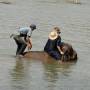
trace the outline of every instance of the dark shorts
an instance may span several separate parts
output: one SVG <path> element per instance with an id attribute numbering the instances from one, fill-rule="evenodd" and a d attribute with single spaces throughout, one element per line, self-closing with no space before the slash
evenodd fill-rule
<path id="1" fill-rule="evenodd" d="M 57 51 L 52 51 L 48 52 L 48 54 L 57 60 L 60 60 L 61 58 L 61 54 Z"/>

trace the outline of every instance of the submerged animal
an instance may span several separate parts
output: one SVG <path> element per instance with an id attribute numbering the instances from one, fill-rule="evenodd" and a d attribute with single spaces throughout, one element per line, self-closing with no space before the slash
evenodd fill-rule
<path id="1" fill-rule="evenodd" d="M 63 43 L 61 48 L 64 53 L 61 57 L 61 60 L 65 62 L 70 61 L 76 61 L 77 59 L 77 55 L 76 51 L 71 47 L 73 46 L 67 43 Z M 43 51 L 28 51 L 30 52 L 26 52 L 24 53 L 24 57 L 25 57 L 33 59 L 41 59 L 39 60 L 47 59 L 47 60 L 52 58 L 52 57 L 48 55 L 49 54 Z"/>
<path id="2" fill-rule="evenodd" d="M 73 49 L 72 45 L 71 45 L 67 43 L 63 42 L 61 46 L 61 48 L 64 53 L 65 54 L 61 55 L 61 60 L 65 62 L 70 61 L 76 61 L 78 57 L 77 56 L 77 52 Z M 32 59 L 45 60 L 49 60 L 50 61 L 52 59 L 56 60 L 49 55 L 49 54 L 44 51 L 30 51 L 28 52 L 24 52 L 24 57 Z M 15 36 L 13 33 L 10 37 L 10 38 Z"/>
<path id="3" fill-rule="evenodd" d="M 77 54 L 75 50 L 73 49 L 72 45 L 71 45 L 67 43 L 63 43 L 61 48 L 64 53 L 61 57 L 62 61 L 72 61 L 77 60 Z"/>

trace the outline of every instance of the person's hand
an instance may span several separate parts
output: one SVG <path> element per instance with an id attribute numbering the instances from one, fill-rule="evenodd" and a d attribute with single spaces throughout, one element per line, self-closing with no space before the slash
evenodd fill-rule
<path id="1" fill-rule="evenodd" d="M 65 53 L 61 51 L 62 56 L 63 54 Z"/>
<path id="2" fill-rule="evenodd" d="M 32 47 L 32 45 L 28 43 L 27 45 L 28 49 L 31 49 Z"/>

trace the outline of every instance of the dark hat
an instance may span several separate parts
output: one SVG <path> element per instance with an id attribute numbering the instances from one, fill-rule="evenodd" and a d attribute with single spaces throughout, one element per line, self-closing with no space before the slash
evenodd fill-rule
<path id="1" fill-rule="evenodd" d="M 35 24 L 31 24 L 30 27 L 31 28 L 34 30 L 35 28 L 36 30 L 36 25 Z"/>

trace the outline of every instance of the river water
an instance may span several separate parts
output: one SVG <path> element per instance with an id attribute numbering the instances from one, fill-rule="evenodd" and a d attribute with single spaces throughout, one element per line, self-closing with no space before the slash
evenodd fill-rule
<path id="1" fill-rule="evenodd" d="M 71 0 L 0 0 L 0 90 L 90 90 L 90 71 L 89 73 L 90 67 L 90 0 L 79 0 L 79 3 L 77 4 Z M 13 39 L 10 39 L 10 34 L 15 33 L 16 33 L 20 26 L 21 27 L 25 26 L 29 26 L 30 23 L 35 23 L 37 26 L 37 30 L 34 31 L 32 36 L 33 46 L 32 51 L 39 51 L 43 50 L 43 48 L 47 40 L 49 32 L 51 31 L 54 26 L 58 26 L 60 27 L 62 32 L 61 35 L 63 41 L 72 44 L 73 48 L 77 51 L 78 55 L 78 59 L 76 63 L 59 64 L 56 62 L 49 63 L 38 60 L 31 60 L 23 58 L 17 58 L 15 57 L 16 45 Z"/>

